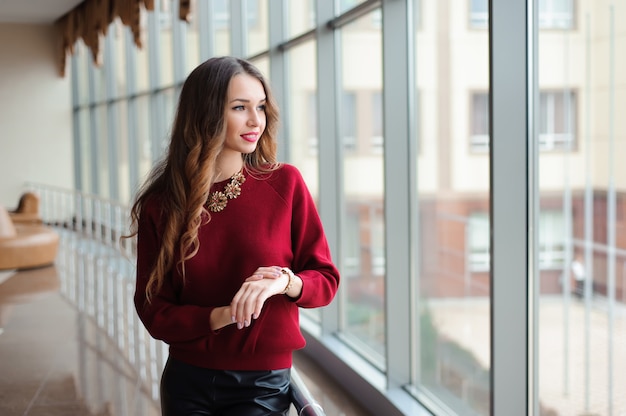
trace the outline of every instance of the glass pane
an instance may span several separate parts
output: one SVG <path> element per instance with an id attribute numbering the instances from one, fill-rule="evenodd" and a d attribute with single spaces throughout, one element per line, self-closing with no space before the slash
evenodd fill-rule
<path id="1" fill-rule="evenodd" d="M 90 130 L 90 111 L 86 108 L 81 108 L 75 114 L 78 124 L 79 135 L 78 139 L 80 148 L 80 171 L 76 173 L 80 175 L 81 191 L 85 193 L 93 193 L 92 185 L 91 164 L 90 165 L 91 155 L 91 140 L 89 132 Z"/>
<path id="2" fill-rule="evenodd" d="M 200 40 L 198 11 L 197 0 L 191 0 L 190 5 L 190 12 L 188 16 L 188 24 L 186 24 L 186 36 L 185 40 L 186 44 L 185 48 L 186 56 L 185 77 L 198 65 L 200 64 Z M 175 47 L 181 47 L 179 44 Z"/>
<path id="3" fill-rule="evenodd" d="M 142 47 L 136 47 L 132 39 L 132 35 L 128 29 L 127 34 L 127 44 L 131 44 L 135 54 L 136 54 L 137 72 L 135 79 L 138 91 L 144 91 L 148 90 L 150 80 L 149 63 L 148 44 L 152 41 L 149 36 L 147 13 L 149 13 L 142 7 L 140 18 L 140 27 Z"/>
<path id="4" fill-rule="evenodd" d="M 317 92 L 316 51 L 316 45 L 314 41 L 309 41 L 287 51 L 288 73 L 287 78 L 289 82 L 287 95 L 289 99 L 288 120 L 289 131 L 285 136 L 289 139 L 288 147 L 289 151 L 288 160 L 300 170 L 314 199 L 318 201 L 319 192 L 318 179 L 319 172 L 317 125 L 318 121 L 316 96 Z M 300 312 L 319 322 L 320 309 L 302 309 Z"/>
<path id="5" fill-rule="evenodd" d="M 541 28 L 550 29 L 572 29 L 574 22 L 574 11 L 573 0 L 539 0 L 539 24 Z"/>
<path id="6" fill-rule="evenodd" d="M 623 86 L 626 82 L 626 3 L 607 0 L 577 2 L 577 23 L 573 26 L 573 2 L 563 0 L 541 1 L 540 28 L 560 28 L 565 30 L 539 30 L 539 138 L 539 216 L 538 279 L 539 295 L 538 316 L 534 317 L 538 330 L 538 372 L 539 408 L 560 415 L 626 415 L 626 372 L 626 355 L 626 265 L 626 166 L 622 161 L 626 148 L 626 124 L 621 114 L 626 106 L 626 93 Z"/>
<path id="7" fill-rule="evenodd" d="M 415 99 L 417 106 L 415 138 L 418 144 L 417 179 L 419 237 L 417 297 L 418 301 L 416 363 L 414 373 L 416 389 L 436 402 L 445 403 L 455 415 L 490 415 L 490 312 L 489 137 L 489 35 L 487 30 L 476 31 L 473 25 L 467 25 L 467 15 L 461 14 L 455 8 L 437 10 L 431 7 L 435 2 L 415 1 L 414 6 L 422 22 L 415 32 Z M 464 2 L 471 22 L 487 28 L 487 1 Z"/>
<path id="8" fill-rule="evenodd" d="M 158 43 L 158 47 L 160 62 L 159 70 L 160 75 L 159 86 L 171 85 L 174 81 L 173 66 L 173 19 L 178 19 L 178 16 L 173 16 L 173 0 L 160 0 L 160 5 L 158 0 L 159 8 L 155 7 L 155 12 L 159 36 Z"/>
<path id="9" fill-rule="evenodd" d="M 299 0 L 301 1 L 289 2 L 285 2 L 287 8 L 288 18 L 286 22 L 287 26 L 287 37 L 294 37 L 315 28 L 316 19 L 315 0 Z"/>
<path id="10" fill-rule="evenodd" d="M 267 49 L 269 44 L 268 4 L 267 0 L 246 0 L 244 10 L 246 21 L 244 28 L 247 34 L 247 51 L 248 55 L 254 55 Z"/>
<path id="11" fill-rule="evenodd" d="M 272 85 L 271 79 L 270 76 L 270 63 L 268 58 L 266 57 L 262 57 L 251 61 L 263 75 L 268 83 Z"/>
<path id="12" fill-rule="evenodd" d="M 96 107 L 95 115 L 98 119 L 93 121 L 97 127 L 96 137 L 91 138 L 96 140 L 95 151 L 97 158 L 94 164 L 98 169 L 96 173 L 97 177 L 98 191 L 98 195 L 105 198 L 110 198 L 110 192 L 109 153 L 108 143 L 107 112 L 107 105 L 100 105 Z"/>
<path id="13" fill-rule="evenodd" d="M 136 162 L 139 164 L 138 169 L 138 177 L 140 182 L 143 182 L 143 180 L 151 168 L 153 162 L 150 134 L 150 119 L 149 114 L 150 110 L 149 103 L 149 97 L 145 95 L 136 97 L 138 118 L 137 119 L 137 129 L 138 153 L 139 160 Z M 140 184 L 140 183 L 134 184 L 137 188 Z"/>
<path id="14" fill-rule="evenodd" d="M 365 1 L 366 0 L 339 0 L 337 1 L 338 7 L 337 14 L 341 14 Z"/>
<path id="15" fill-rule="evenodd" d="M 71 75 L 76 81 L 75 85 L 79 88 L 73 90 L 78 100 L 78 105 L 83 105 L 89 102 L 89 80 L 88 75 L 89 69 L 88 69 L 91 64 L 90 57 L 91 52 L 87 49 L 82 41 L 75 43 L 74 47 L 76 51 L 72 58 L 76 63 L 76 71 L 73 71 Z"/>
<path id="16" fill-rule="evenodd" d="M 470 0 L 469 5 L 470 5 L 469 16 L 470 27 L 475 29 L 488 28 L 488 0 Z"/>
<path id="17" fill-rule="evenodd" d="M 115 82 L 113 89 L 117 97 L 122 96 L 126 94 L 127 84 L 126 75 L 127 77 L 126 66 L 125 33 L 128 28 L 122 24 L 120 20 L 116 20 L 109 26 L 109 35 L 111 37 L 113 60 L 115 64 Z"/>
<path id="18" fill-rule="evenodd" d="M 348 341 L 352 341 L 357 349 L 376 364 L 382 366 L 385 352 L 385 320 L 384 293 L 385 283 L 383 201 L 384 189 L 383 155 L 379 148 L 372 146 L 374 134 L 373 125 L 382 124 L 382 108 L 372 104 L 382 89 L 382 40 L 380 27 L 372 25 L 374 13 L 370 13 L 344 27 L 341 32 L 341 82 L 339 114 L 341 138 L 344 148 L 343 169 L 345 210 L 342 214 L 344 226 L 342 237 L 342 267 L 344 304 L 342 321 L 343 331 Z"/>
<path id="19" fill-rule="evenodd" d="M 230 54 L 230 2 L 227 0 L 213 0 L 213 25 L 215 32 L 215 42 L 214 47 L 215 55 L 217 56 Z"/>
<path id="20" fill-rule="evenodd" d="M 93 79 L 94 93 L 92 99 L 96 102 L 101 102 L 107 99 L 106 84 L 106 76 L 105 65 L 101 64 L 103 63 L 101 55 L 102 55 L 104 46 L 104 42 L 101 43 L 101 49 L 99 53 L 100 57 L 100 65 L 95 65 L 92 60 L 91 65 L 93 69 L 92 73 Z M 92 56 L 90 51 L 89 52 L 90 60 Z"/>
<path id="21" fill-rule="evenodd" d="M 135 190 L 130 188 L 129 152 L 128 133 L 128 101 L 124 100 L 119 100 L 114 108 L 118 113 L 118 122 L 116 126 L 117 153 L 118 174 L 119 201 L 125 203 L 129 203 L 131 197 L 131 193 Z"/>

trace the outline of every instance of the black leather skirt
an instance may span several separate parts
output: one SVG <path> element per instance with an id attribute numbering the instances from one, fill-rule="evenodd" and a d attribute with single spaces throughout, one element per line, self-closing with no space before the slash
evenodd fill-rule
<path id="1" fill-rule="evenodd" d="M 290 391 L 290 369 L 259 371 L 242 371 L 214 370 L 202 368 L 187 364 L 169 357 L 163 372 L 161 383 L 161 404 L 163 416 L 251 416 L 274 415 L 287 416 L 291 402 Z"/>

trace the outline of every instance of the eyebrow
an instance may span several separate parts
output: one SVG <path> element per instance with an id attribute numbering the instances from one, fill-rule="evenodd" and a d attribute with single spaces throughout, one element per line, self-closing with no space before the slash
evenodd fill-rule
<path id="1" fill-rule="evenodd" d="M 240 98 L 236 98 L 228 102 L 231 103 L 232 103 L 237 101 L 246 103 L 250 103 L 251 101 L 251 100 Z M 260 100 L 259 101 L 259 102 L 263 102 L 267 100 L 268 99 L 264 98 Z"/>

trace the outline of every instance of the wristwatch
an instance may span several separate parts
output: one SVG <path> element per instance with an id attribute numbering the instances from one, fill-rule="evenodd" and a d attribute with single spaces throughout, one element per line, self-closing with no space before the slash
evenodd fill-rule
<path id="1" fill-rule="evenodd" d="M 287 284 L 285 288 L 282 292 L 283 295 L 288 293 L 288 291 L 292 288 L 295 278 L 295 276 L 293 272 L 288 268 L 284 267 L 280 269 L 282 273 L 287 275 L 289 279 Z"/>

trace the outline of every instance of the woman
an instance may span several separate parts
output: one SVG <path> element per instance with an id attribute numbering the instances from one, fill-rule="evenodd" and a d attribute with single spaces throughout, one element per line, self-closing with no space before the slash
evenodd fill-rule
<path id="1" fill-rule="evenodd" d="M 135 305 L 138 314 L 151 336 L 169 344 L 169 356 L 161 380 L 162 415 L 287 415 L 290 405 L 289 384 L 293 350 L 304 348 L 305 342 L 299 328 L 298 307 L 321 307 L 331 302 L 338 288 L 339 274 L 333 263 L 323 228 L 311 196 L 298 170 L 290 165 L 276 163 L 276 133 L 278 126 L 278 110 L 264 77 L 250 62 L 231 57 L 218 57 L 204 62 L 191 73 L 183 85 L 166 158 L 158 164 L 138 194 L 132 209 L 133 235 L 137 235 L 137 274 Z"/>

